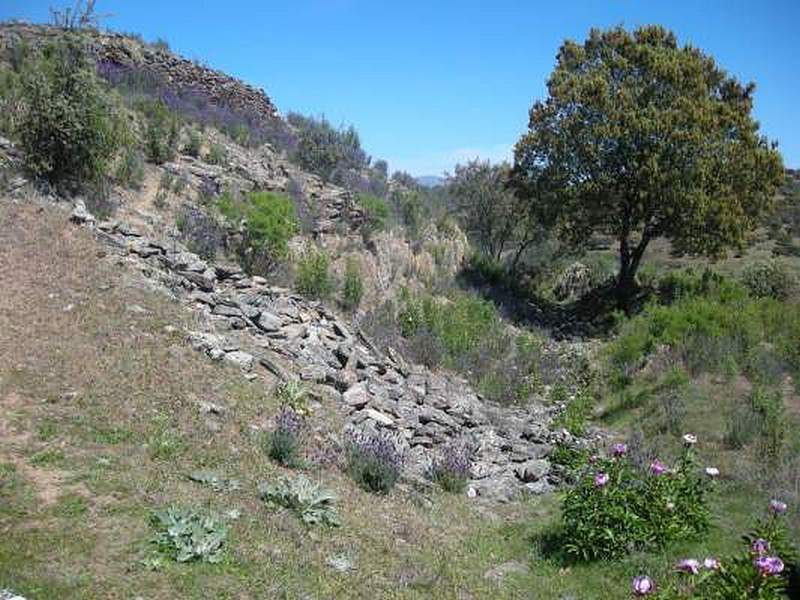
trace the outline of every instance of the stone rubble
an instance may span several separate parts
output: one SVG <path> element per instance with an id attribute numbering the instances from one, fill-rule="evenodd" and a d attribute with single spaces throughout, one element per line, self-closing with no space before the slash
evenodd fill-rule
<path id="1" fill-rule="evenodd" d="M 145 239 L 140 233 L 118 221 L 95 222 L 80 203 L 71 214 L 71 221 L 93 229 L 98 237 L 120 255 L 127 256 L 146 276 L 214 323 L 214 331 L 192 331 L 187 342 L 213 360 L 223 360 L 240 367 L 246 373 L 263 369 L 284 380 L 293 378 L 327 387 L 332 395 L 341 399 L 338 408 L 345 414 L 347 427 L 389 434 L 405 455 L 405 477 L 419 482 L 442 445 L 467 435 L 476 449 L 468 495 L 498 501 L 510 501 L 524 492 L 539 494 L 550 491 L 559 478 L 547 459 L 555 438 L 548 427 L 558 409 L 534 404 L 524 407 L 499 407 L 480 398 L 463 378 L 406 363 L 393 349 L 377 350 L 361 332 L 354 330 L 322 304 L 309 301 L 289 290 L 269 285 L 264 278 L 249 277 L 236 266 L 210 264 L 174 241 Z"/>

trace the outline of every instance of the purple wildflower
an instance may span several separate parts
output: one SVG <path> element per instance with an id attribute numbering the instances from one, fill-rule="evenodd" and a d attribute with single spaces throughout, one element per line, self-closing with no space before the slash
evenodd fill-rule
<path id="1" fill-rule="evenodd" d="M 654 591 L 655 585 L 653 581 L 649 576 L 643 575 L 639 575 L 633 579 L 632 588 L 635 596 L 644 596 L 648 595 Z"/>
<path id="2" fill-rule="evenodd" d="M 626 455 L 628 448 L 625 443 L 615 443 L 612 447 L 612 453 L 614 457 L 622 457 Z"/>
<path id="3" fill-rule="evenodd" d="M 712 557 L 706 557 L 703 562 L 703 567 L 708 570 L 718 571 L 721 567 L 720 561 L 716 558 Z"/>
<path id="4" fill-rule="evenodd" d="M 770 548 L 770 544 L 768 540 L 762 538 L 758 538 L 752 542 L 751 547 L 751 551 L 759 555 L 764 555 L 768 552 Z"/>
<path id="5" fill-rule="evenodd" d="M 682 572 L 695 575 L 699 573 L 700 569 L 700 562 L 696 559 L 690 558 L 679 560 L 679 562 L 676 565 L 676 569 Z"/>
<path id="6" fill-rule="evenodd" d="M 302 426 L 302 418 L 294 409 L 289 406 L 283 406 L 276 420 L 276 432 L 283 434 L 291 435 L 295 436 L 299 434 Z"/>
<path id="7" fill-rule="evenodd" d="M 759 556 L 753 560 L 755 566 L 762 576 L 768 576 L 780 574 L 784 569 L 784 563 L 778 556 Z"/>
<path id="8" fill-rule="evenodd" d="M 769 511 L 776 515 L 785 513 L 787 509 L 787 504 L 783 502 L 776 499 L 772 499 L 769 504 Z"/>
<path id="9" fill-rule="evenodd" d="M 666 471 L 666 467 L 659 459 L 655 459 L 650 465 L 649 469 L 651 474 L 658 476 L 663 475 Z"/>
<path id="10" fill-rule="evenodd" d="M 468 441 L 458 440 L 444 446 L 438 458 L 432 462 L 429 472 L 429 477 L 433 480 L 438 482 L 449 491 L 460 491 L 464 486 L 471 475 L 473 448 Z"/>
<path id="11" fill-rule="evenodd" d="M 609 479 L 609 475 L 605 473 L 598 473 L 594 479 L 594 485 L 599 488 L 603 487 L 608 483 Z"/>

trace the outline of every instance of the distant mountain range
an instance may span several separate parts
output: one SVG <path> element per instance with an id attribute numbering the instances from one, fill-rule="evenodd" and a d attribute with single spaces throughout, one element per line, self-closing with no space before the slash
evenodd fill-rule
<path id="1" fill-rule="evenodd" d="M 433 175 L 427 175 L 421 176 L 415 178 L 416 182 L 420 185 L 424 187 L 435 187 L 441 185 L 443 185 L 446 181 L 444 177 Z"/>

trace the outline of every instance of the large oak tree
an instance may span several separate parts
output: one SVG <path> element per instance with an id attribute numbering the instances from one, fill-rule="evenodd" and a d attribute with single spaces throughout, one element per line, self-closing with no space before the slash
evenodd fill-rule
<path id="1" fill-rule="evenodd" d="M 646 26 L 630 32 L 621 27 L 603 31 L 593 29 L 583 45 L 569 40 L 560 47 L 555 68 L 548 82 L 548 98 L 531 106 L 528 132 L 516 143 L 514 184 L 545 222 L 555 222 L 559 235 L 568 242 L 580 243 L 596 232 L 615 237 L 619 244 L 618 290 L 621 304 L 625 306 L 635 285 L 636 273 L 649 242 L 663 235 L 679 253 L 719 256 L 728 248 L 744 246 L 760 215 L 770 204 L 784 171 L 776 146 L 759 133 L 759 126 L 752 116 L 754 83 L 743 84 L 720 68 L 711 57 L 691 45 L 679 46 L 674 34 L 659 26 Z"/>

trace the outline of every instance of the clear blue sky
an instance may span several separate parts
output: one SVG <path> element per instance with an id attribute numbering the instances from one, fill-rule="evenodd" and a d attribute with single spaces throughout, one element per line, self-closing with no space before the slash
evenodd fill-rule
<path id="1" fill-rule="evenodd" d="M 653 1 L 411 0 L 400 2 L 353 0 L 191 0 L 98 0 L 99 11 L 115 14 L 105 22 L 112 29 L 141 33 L 148 41 L 163 36 L 176 50 L 264 88 L 284 114 L 289 110 L 326 115 L 333 123 L 354 123 L 369 154 L 389 160 L 391 169 L 405 169 L 416 175 L 438 174 L 475 155 L 496 160 L 510 156 L 510 149 L 526 126 L 528 108 L 534 99 L 542 97 L 560 43 L 566 38 L 583 40 L 591 26 L 662 24 L 676 31 L 681 42 L 690 42 L 712 54 L 722 66 L 742 79 L 757 82 L 755 112 L 766 135 L 779 141 L 787 166 L 800 167 L 800 0 L 685 0 Z M 0 0 L 0 19 L 47 20 L 49 5 L 72 4 L 63 0 Z"/>

